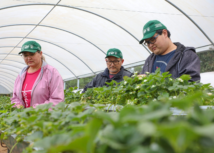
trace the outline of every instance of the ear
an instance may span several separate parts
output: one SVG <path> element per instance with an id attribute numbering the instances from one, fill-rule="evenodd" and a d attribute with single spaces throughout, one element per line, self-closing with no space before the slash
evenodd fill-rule
<path id="1" fill-rule="evenodd" d="M 121 61 L 123 65 L 124 59 L 121 60 Z"/>
<path id="2" fill-rule="evenodd" d="M 168 37 L 168 33 L 166 29 L 163 29 L 162 34 L 165 36 L 163 37 Z"/>

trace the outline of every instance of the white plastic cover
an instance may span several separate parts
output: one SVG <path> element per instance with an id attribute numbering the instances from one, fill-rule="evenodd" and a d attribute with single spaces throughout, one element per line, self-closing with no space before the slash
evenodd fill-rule
<path id="1" fill-rule="evenodd" d="M 204 72 L 206 73 L 201 73 L 201 82 L 205 84 L 206 84 L 210 83 L 212 87 L 213 86 L 214 88 L 214 79 L 213 81 L 214 76 L 214 72 Z"/>
<path id="2" fill-rule="evenodd" d="M 139 44 L 139 40 L 142 39 L 142 29 L 145 23 L 155 19 L 164 23 L 171 33 L 171 39 L 175 42 L 180 42 L 187 46 L 191 46 L 196 47 L 198 51 L 209 49 L 211 43 L 198 28 L 183 14 L 173 6 L 164 0 L 107 0 L 80 0 L 60 0 L 0 0 L 0 81 L 4 84 L 0 84 L 12 92 L 14 81 L 18 74 L 25 65 L 24 61 L 18 54 L 23 43 L 30 40 L 34 40 L 41 44 L 43 52 L 48 63 L 58 69 L 64 80 L 74 79 L 89 76 L 98 73 L 106 68 L 105 54 L 109 48 L 117 48 L 121 50 L 125 59 L 124 66 L 127 67 L 135 66 L 143 63 L 150 53 L 145 47 Z M 207 35 L 212 42 L 214 42 L 214 0 L 171 0 L 171 2 L 187 14 Z"/>

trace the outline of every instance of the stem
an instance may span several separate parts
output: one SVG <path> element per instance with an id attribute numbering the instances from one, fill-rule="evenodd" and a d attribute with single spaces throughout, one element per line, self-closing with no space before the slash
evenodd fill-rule
<path id="1" fill-rule="evenodd" d="M 17 141 L 13 146 L 10 151 L 10 153 L 12 153 L 13 150 L 18 143 Z"/>

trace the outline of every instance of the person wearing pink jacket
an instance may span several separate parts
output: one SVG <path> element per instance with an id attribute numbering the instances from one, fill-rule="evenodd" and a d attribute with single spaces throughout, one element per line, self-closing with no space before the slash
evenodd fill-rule
<path id="1" fill-rule="evenodd" d="M 64 101 L 64 87 L 62 78 L 57 70 L 53 67 L 47 64 L 42 53 L 40 44 L 34 41 L 29 41 L 25 43 L 24 43 L 19 54 L 22 54 L 22 56 L 24 60 L 27 65 L 27 67 L 23 68 L 23 69 L 18 76 L 15 82 L 13 94 L 13 96 L 11 99 L 11 104 L 15 103 L 15 105 L 14 106 L 19 108 L 22 106 L 26 108 L 30 107 L 34 107 L 34 109 L 37 105 L 51 103 L 55 106 L 59 103 Z"/>

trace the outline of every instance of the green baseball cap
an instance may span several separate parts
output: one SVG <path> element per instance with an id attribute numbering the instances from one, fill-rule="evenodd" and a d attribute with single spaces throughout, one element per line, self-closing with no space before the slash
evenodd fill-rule
<path id="1" fill-rule="evenodd" d="M 122 53 L 119 49 L 113 48 L 108 50 L 105 58 L 110 57 L 108 56 L 113 56 L 117 58 L 122 58 L 123 60 L 123 56 Z"/>
<path id="2" fill-rule="evenodd" d="M 35 41 L 30 41 L 26 42 L 22 45 L 21 52 L 19 52 L 19 54 L 25 52 L 30 52 L 34 53 L 38 51 L 41 51 L 41 47 L 40 44 Z"/>
<path id="3" fill-rule="evenodd" d="M 143 39 L 138 43 L 142 44 L 145 39 L 151 38 L 155 34 L 157 30 L 166 29 L 167 29 L 165 25 L 163 25 L 160 21 L 156 20 L 152 20 L 148 22 L 144 25 L 143 30 Z"/>

